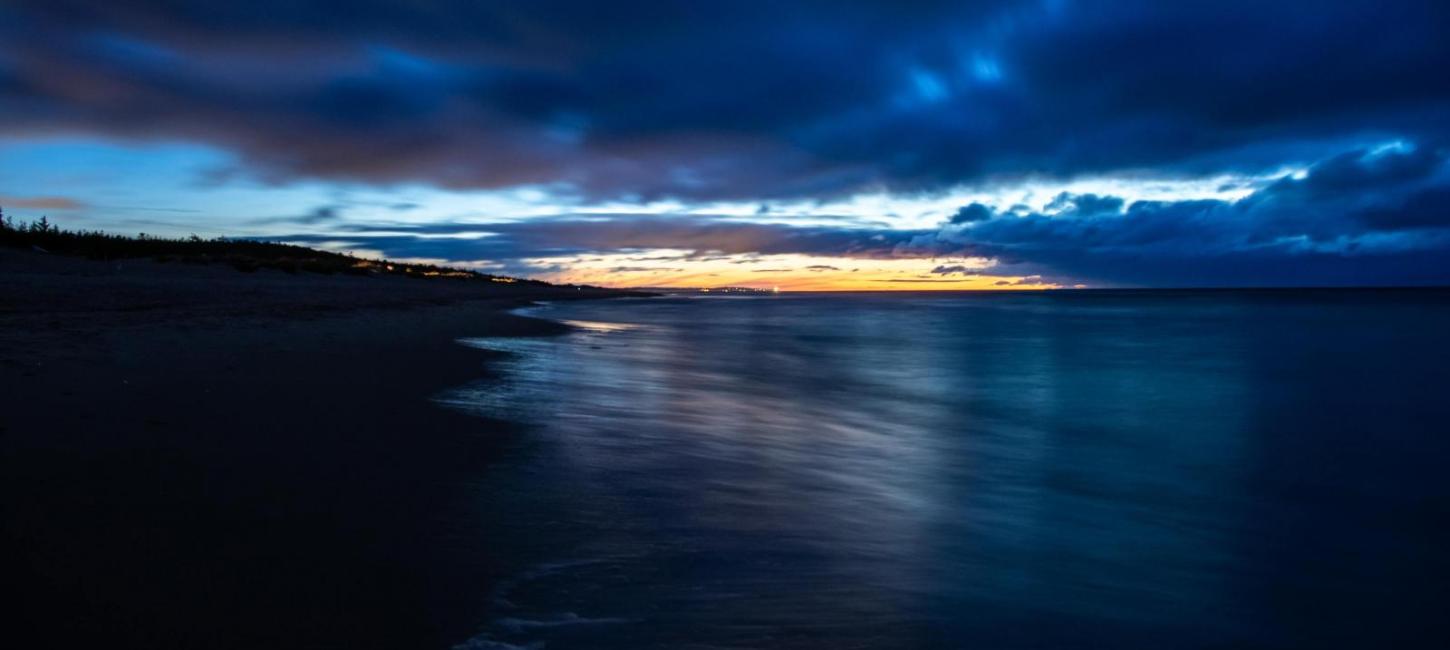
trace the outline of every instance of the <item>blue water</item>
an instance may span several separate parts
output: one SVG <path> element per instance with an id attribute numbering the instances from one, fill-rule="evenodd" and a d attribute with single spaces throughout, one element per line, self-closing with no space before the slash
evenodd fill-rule
<path id="1" fill-rule="evenodd" d="M 1450 589 L 1450 292 L 1089 292 L 983 295 L 818 295 L 733 298 L 663 298 L 549 305 L 532 314 L 576 323 L 577 333 L 558 338 L 476 340 L 469 344 L 509 352 L 500 377 L 451 392 L 442 399 L 457 408 L 528 425 L 521 442 L 473 487 L 492 550 L 519 568 L 496 592 L 469 647 L 638 648 L 980 648 L 1445 647 Z"/>

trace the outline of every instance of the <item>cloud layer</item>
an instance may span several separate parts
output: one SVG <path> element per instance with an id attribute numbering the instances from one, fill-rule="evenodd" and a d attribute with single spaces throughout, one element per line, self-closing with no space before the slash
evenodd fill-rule
<path id="1" fill-rule="evenodd" d="M 1331 141 L 1393 130 L 1415 140 L 1443 134 L 1450 93 L 1449 7 L 1442 2 L 1166 3 L 1143 0 L 978 2 L 616 3 L 549 1 L 518 3 L 360 1 L 339 12 L 333 2 L 258 2 L 13 0 L 0 9 L 0 128 L 11 133 L 80 129 L 124 136 L 193 138 L 238 150 L 258 172 L 281 178 L 315 176 L 383 182 L 417 181 L 472 189 L 548 183 L 592 197 L 816 197 L 870 188 L 931 189 L 986 175 L 1034 172 L 1065 174 L 1130 168 L 1181 169 L 1262 168 L 1324 154 Z"/>
<path id="2" fill-rule="evenodd" d="M 1266 286 L 1450 283 L 1450 156 L 1445 149 L 1426 146 L 1414 149 L 1362 150 L 1341 154 L 1312 166 L 1301 178 L 1285 177 L 1238 201 L 1137 202 L 1127 206 L 1118 197 L 1062 196 L 1054 201 L 1055 213 L 996 214 L 990 219 L 948 229 L 942 237 L 1000 261 L 1019 274 L 1033 272 L 1105 284 L 1195 286 Z"/>
<path id="3" fill-rule="evenodd" d="M 933 262 L 920 278 L 987 275 L 1042 278 L 1059 285 L 1085 282 L 1105 286 L 1234 286 L 1450 284 L 1450 152 L 1442 148 L 1404 147 L 1349 152 L 1321 161 L 1298 175 L 1281 177 L 1240 200 L 1127 201 L 1111 196 L 1060 194 L 1039 211 L 1000 210 L 976 203 L 965 207 L 936 228 L 916 230 L 752 223 L 710 215 L 564 215 L 490 224 L 400 224 L 341 229 L 328 234 L 299 233 L 283 237 L 295 241 L 340 243 L 404 257 L 511 261 L 665 249 L 685 251 L 668 260 L 685 261 L 720 256 L 812 256 L 863 260 L 983 258 L 995 260 L 994 267 Z"/>

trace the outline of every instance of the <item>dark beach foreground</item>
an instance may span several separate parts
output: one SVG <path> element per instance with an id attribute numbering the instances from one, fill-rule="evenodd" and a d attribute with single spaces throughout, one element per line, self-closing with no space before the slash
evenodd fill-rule
<path id="1" fill-rule="evenodd" d="M 29 647 L 274 648 L 440 648 L 471 636 L 499 568 L 490 561 L 488 529 L 459 513 L 458 481 L 493 458 L 511 439 L 507 424 L 446 411 L 428 400 L 441 389 L 488 375 L 488 354 L 455 344 L 463 336 L 552 334 L 562 326 L 504 313 L 523 301 L 608 295 L 585 290 L 521 289 L 442 280 L 324 276 L 135 261 L 103 263 L 18 251 L 0 251 L 0 500 L 8 635 Z"/>

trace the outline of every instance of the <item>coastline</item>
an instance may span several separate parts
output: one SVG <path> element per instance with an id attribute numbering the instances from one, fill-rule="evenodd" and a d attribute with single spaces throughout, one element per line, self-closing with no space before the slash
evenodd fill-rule
<path id="1" fill-rule="evenodd" d="M 456 344 L 463 337 L 551 335 L 569 331 L 566 325 L 505 313 L 530 299 L 574 296 L 503 295 L 474 298 L 447 285 L 405 279 L 384 287 L 370 279 L 244 274 L 229 269 L 165 268 L 150 262 L 128 262 L 123 272 L 103 263 L 6 253 L 0 265 L 8 281 L 0 297 L 0 478 L 8 588 L 23 606 L 16 614 L 20 636 L 61 648 L 101 642 L 121 647 L 444 647 L 471 637 L 482 620 L 492 584 L 504 570 L 489 556 L 487 523 L 470 518 L 459 483 L 497 457 L 516 439 L 514 426 L 452 411 L 430 401 L 441 390 L 489 375 L 489 353 Z M 162 295 L 126 295 L 129 279 L 156 288 L 158 276 L 181 280 Z"/>

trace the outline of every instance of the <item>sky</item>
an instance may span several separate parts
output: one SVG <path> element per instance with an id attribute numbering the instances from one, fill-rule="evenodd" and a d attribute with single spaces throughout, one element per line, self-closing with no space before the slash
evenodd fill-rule
<path id="1" fill-rule="evenodd" d="M 0 206 L 19 219 L 47 216 L 64 227 L 151 234 L 250 237 L 553 280 L 619 286 L 746 286 L 792 290 L 1032 289 L 1062 287 L 1450 285 L 1450 4 L 1441 0 L 1214 1 L 1104 0 L 665 2 L 398 0 L 212 2 L 205 0 L 5 0 L 0 3 Z"/>

